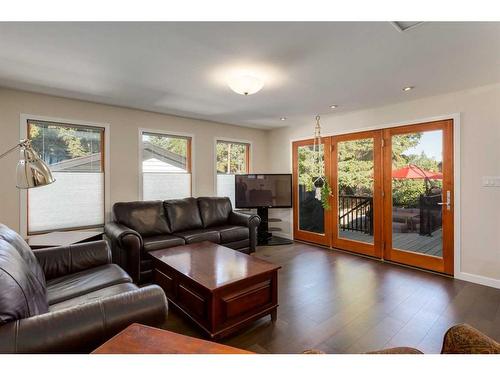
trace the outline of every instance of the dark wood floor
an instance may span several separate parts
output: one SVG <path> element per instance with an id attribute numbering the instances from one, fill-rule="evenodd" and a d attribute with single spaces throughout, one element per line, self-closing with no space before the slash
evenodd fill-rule
<path id="1" fill-rule="evenodd" d="M 263 318 L 241 332 L 221 342 L 225 344 L 261 353 L 297 353 L 310 348 L 320 349 L 328 353 L 358 353 L 393 346 L 413 346 L 427 353 L 439 353 L 444 332 L 453 324 L 467 322 L 500 342 L 500 290 L 474 284 L 341 252 L 299 243 L 275 247 L 260 247 L 254 256 L 282 265 L 279 277 L 279 307 L 277 321 L 273 324 L 268 317 Z M 203 337 L 191 322 L 180 317 L 175 311 L 171 311 L 166 329 L 197 337 Z"/>

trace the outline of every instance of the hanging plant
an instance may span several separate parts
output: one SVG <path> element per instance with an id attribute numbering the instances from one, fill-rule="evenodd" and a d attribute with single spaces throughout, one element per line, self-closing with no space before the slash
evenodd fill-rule
<path id="1" fill-rule="evenodd" d="M 318 171 L 317 177 L 313 179 L 313 185 L 316 191 L 315 196 L 317 200 L 321 201 L 322 206 L 325 210 L 329 210 L 330 206 L 329 201 L 331 193 L 331 189 L 329 184 L 324 174 L 324 163 L 321 146 L 322 141 L 321 134 L 320 117 L 318 114 L 316 117 L 316 125 L 314 131 L 314 137 L 312 157 L 312 165 L 316 164 Z"/>
<path id="2" fill-rule="evenodd" d="M 329 210 L 330 208 L 330 201 L 329 203 L 331 193 L 332 191 L 330 186 L 327 180 L 325 178 L 323 186 L 321 189 L 321 202 L 322 206 L 325 210 Z"/>

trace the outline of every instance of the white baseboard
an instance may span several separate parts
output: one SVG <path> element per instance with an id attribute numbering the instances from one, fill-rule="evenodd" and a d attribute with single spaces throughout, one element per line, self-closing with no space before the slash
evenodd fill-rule
<path id="1" fill-rule="evenodd" d="M 466 281 L 483 285 L 491 287 L 500 289 L 500 280 L 498 279 L 491 278 L 469 273 L 461 272 L 457 272 L 459 273 L 455 273 L 454 277 L 457 279 Z"/>

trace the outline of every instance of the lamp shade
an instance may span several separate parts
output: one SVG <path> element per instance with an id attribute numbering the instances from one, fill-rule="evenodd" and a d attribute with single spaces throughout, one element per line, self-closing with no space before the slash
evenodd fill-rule
<path id="1" fill-rule="evenodd" d="M 24 143 L 21 143 L 21 148 L 20 152 L 21 156 L 17 166 L 17 187 L 21 189 L 27 189 L 47 185 L 53 183 L 55 180 L 48 166 L 37 154 L 33 149 L 29 141 L 25 141 Z"/>
<path id="2" fill-rule="evenodd" d="M 245 95 L 245 96 L 254 94 L 262 89 L 264 85 L 263 81 L 256 77 L 248 75 L 243 75 L 239 76 L 235 76 L 228 82 L 228 86 L 235 92 L 241 95 Z"/>

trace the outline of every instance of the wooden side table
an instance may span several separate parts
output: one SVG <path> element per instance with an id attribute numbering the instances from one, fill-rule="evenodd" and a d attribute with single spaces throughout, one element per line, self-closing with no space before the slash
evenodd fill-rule
<path id="1" fill-rule="evenodd" d="M 251 352 L 216 343 L 186 336 L 168 331 L 143 325 L 138 323 L 134 323 L 96 349 L 90 354 L 254 354 Z"/>
<path id="2" fill-rule="evenodd" d="M 81 230 L 79 231 L 57 231 L 44 234 L 30 236 L 26 241 L 33 250 L 43 248 L 50 247 L 69 246 L 78 243 L 102 240 L 103 230 L 97 230 L 89 231 Z"/>

